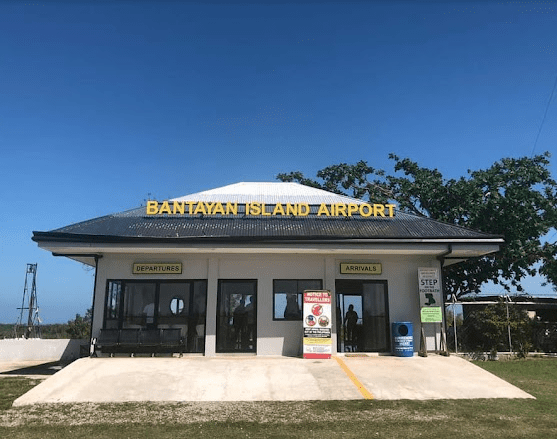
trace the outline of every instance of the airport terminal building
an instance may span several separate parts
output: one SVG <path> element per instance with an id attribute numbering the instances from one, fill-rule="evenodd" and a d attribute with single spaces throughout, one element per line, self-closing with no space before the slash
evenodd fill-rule
<path id="1" fill-rule="evenodd" d="M 391 323 L 403 321 L 420 325 L 419 269 L 428 268 L 440 270 L 442 266 L 496 252 L 504 241 L 501 237 L 483 233 L 400 212 L 392 204 L 376 204 L 293 183 L 238 183 L 165 201 L 149 201 L 142 207 L 93 219 L 46 232 L 34 232 L 33 239 L 42 249 L 96 267 L 93 307 L 92 337 L 98 339 L 105 333 L 128 333 L 137 338 L 118 341 L 132 352 L 139 343 L 161 352 L 167 347 L 171 352 L 176 338 L 165 338 L 164 333 L 179 336 L 180 352 L 208 356 L 236 353 L 244 354 L 297 356 L 301 354 L 303 325 L 302 296 L 305 290 L 330 290 L 333 310 L 330 324 L 332 352 L 390 353 L 392 349 Z M 427 350 L 437 350 L 442 324 L 425 325 Z M 420 333 L 414 330 L 414 345 L 417 351 Z"/>

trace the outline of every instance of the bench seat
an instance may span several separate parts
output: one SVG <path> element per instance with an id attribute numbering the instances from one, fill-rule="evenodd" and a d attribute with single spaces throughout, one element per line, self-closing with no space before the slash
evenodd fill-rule
<path id="1" fill-rule="evenodd" d="M 131 355 L 138 353 L 149 353 L 153 355 L 157 353 L 178 353 L 182 355 L 185 347 L 180 328 L 143 329 L 135 328 L 127 328 L 123 329 L 101 329 L 98 338 L 93 340 L 93 355 L 96 356 L 98 352 L 111 354 L 111 356 L 115 353 L 127 353 Z"/>

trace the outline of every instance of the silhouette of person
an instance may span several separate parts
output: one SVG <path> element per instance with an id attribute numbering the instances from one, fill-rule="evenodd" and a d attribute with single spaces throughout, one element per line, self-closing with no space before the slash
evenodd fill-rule
<path id="1" fill-rule="evenodd" d="M 287 320 L 295 320 L 301 318 L 301 311 L 299 307 L 296 294 L 287 294 L 287 302 L 286 307 L 284 313 L 284 318 Z"/>
<path id="2" fill-rule="evenodd" d="M 238 306 L 234 309 L 233 316 L 233 322 L 236 334 L 236 342 L 242 347 L 243 336 L 246 329 L 246 325 L 247 323 L 246 318 L 246 314 L 245 299 L 242 297 Z"/>
<path id="3" fill-rule="evenodd" d="M 250 350 L 252 346 L 254 339 L 256 327 L 256 319 L 254 303 L 254 299 L 252 296 L 250 303 L 245 307 L 246 313 L 246 321 L 247 329 L 246 333 L 247 341 L 249 344 Z"/>
<path id="4" fill-rule="evenodd" d="M 354 335 L 358 319 L 358 315 L 356 311 L 354 311 L 354 306 L 351 304 L 349 307 L 345 317 L 346 335 L 346 341 L 353 343 L 354 341 Z"/>
<path id="5" fill-rule="evenodd" d="M 143 312 L 143 314 L 146 326 L 147 325 L 152 325 L 154 322 L 154 303 L 149 303 L 144 307 Z"/>

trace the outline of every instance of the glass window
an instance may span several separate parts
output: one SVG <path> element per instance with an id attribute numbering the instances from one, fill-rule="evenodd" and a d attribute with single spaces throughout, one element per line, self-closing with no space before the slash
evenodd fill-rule
<path id="1" fill-rule="evenodd" d="M 192 282 L 192 289 L 189 298 L 189 305 L 186 300 L 186 306 L 188 322 L 188 335 L 187 340 L 188 352 L 204 352 L 205 340 L 205 332 L 207 292 L 207 282 L 204 280 Z"/>
<path id="2" fill-rule="evenodd" d="M 182 297 L 173 297 L 170 303 L 170 308 L 172 315 L 176 316 L 179 315 L 183 314 L 184 310 L 184 301 Z"/>
<path id="3" fill-rule="evenodd" d="M 191 283 L 187 282 L 181 283 L 161 283 L 160 288 L 158 312 L 158 323 L 166 325 L 181 324 L 186 324 L 186 317 L 189 313 Z"/>
<path id="4" fill-rule="evenodd" d="M 273 280 L 273 295 L 274 305 L 273 320 L 302 320 L 302 312 L 303 290 L 318 290 L 322 289 L 322 279 L 317 280 Z"/>
<path id="5" fill-rule="evenodd" d="M 155 324 L 155 306 L 156 284 L 152 283 L 126 282 L 124 290 L 124 303 L 123 328 L 127 327 L 150 326 Z"/>
<path id="6" fill-rule="evenodd" d="M 186 352 L 204 352 L 207 282 L 203 280 L 179 281 L 142 281 L 112 280 L 107 282 L 107 293 L 105 307 L 104 328 L 122 329 L 127 328 L 150 329 L 179 328 L 186 345 Z"/>
<path id="7" fill-rule="evenodd" d="M 105 328 L 110 329 L 117 329 L 119 324 L 120 316 L 120 307 L 122 291 L 122 282 L 110 282 L 108 287 L 107 296 L 105 318 Z"/>

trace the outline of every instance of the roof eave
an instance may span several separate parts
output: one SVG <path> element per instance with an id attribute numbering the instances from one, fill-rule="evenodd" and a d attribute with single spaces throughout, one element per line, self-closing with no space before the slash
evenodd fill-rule
<path id="1" fill-rule="evenodd" d="M 320 244 L 333 243 L 338 244 L 339 242 L 354 243 L 450 243 L 504 244 L 504 238 L 494 235 L 486 237 L 422 237 L 418 238 L 397 236 L 387 237 L 350 238 L 340 235 L 269 236 L 232 236 L 228 235 L 212 236 L 151 237 L 102 235 L 72 234 L 53 232 L 33 232 L 32 240 L 36 242 L 64 242 L 87 243 L 177 243 L 185 242 L 192 243 L 207 243 L 224 242 L 228 243 L 239 242 L 263 242 L 268 243 L 275 242 L 322 243 Z"/>

